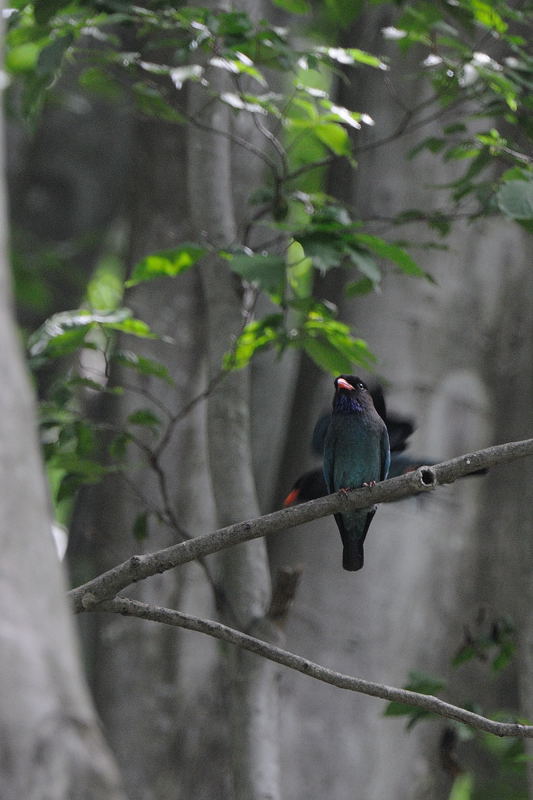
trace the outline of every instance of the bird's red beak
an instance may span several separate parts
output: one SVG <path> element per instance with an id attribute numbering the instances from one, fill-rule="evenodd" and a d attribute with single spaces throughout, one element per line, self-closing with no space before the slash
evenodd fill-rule
<path id="1" fill-rule="evenodd" d="M 346 380 L 342 378 L 338 378 L 337 383 L 337 389 L 344 389 L 348 390 L 355 391 L 354 387 L 347 381 Z"/>

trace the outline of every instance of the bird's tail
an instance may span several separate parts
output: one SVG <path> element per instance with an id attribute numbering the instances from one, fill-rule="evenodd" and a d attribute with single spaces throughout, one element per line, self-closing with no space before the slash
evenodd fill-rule
<path id="1" fill-rule="evenodd" d="M 364 564 L 364 551 L 363 542 L 360 538 L 356 540 L 349 540 L 345 541 L 343 549 L 343 568 L 348 571 L 357 571 L 363 568 Z"/>
<path id="2" fill-rule="evenodd" d="M 370 525 L 376 511 L 376 507 L 372 507 L 368 512 L 364 511 L 351 515 L 335 515 L 336 520 L 340 531 L 343 544 L 343 568 L 348 571 L 357 571 L 363 568 L 364 564 L 364 542 Z"/>

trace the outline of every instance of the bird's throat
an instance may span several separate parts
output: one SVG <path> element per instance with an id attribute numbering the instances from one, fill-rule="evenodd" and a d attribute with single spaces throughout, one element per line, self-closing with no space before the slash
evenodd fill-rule
<path id="1" fill-rule="evenodd" d="M 338 414 L 349 414 L 360 413 L 364 411 L 364 407 L 358 399 L 350 393 L 341 392 L 335 397 L 335 401 L 333 411 Z"/>

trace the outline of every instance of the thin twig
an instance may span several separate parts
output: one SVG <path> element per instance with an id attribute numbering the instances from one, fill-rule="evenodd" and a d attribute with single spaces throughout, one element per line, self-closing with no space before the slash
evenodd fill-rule
<path id="1" fill-rule="evenodd" d="M 338 688 L 416 707 L 443 717 L 461 722 L 471 727 L 503 737 L 533 738 L 533 726 L 492 720 L 449 703 L 434 696 L 381 684 L 334 671 L 300 656 L 215 621 L 197 617 L 167 608 L 153 606 L 126 598 L 115 598 L 99 605 L 92 611 L 105 611 L 157 622 L 202 633 L 237 646 L 320 681 Z"/>
<path id="2" fill-rule="evenodd" d="M 69 592 L 74 609 L 78 613 L 93 607 L 104 600 L 108 600 L 132 583 L 234 545 L 302 524 L 338 512 L 354 511 L 380 502 L 392 502 L 418 493 L 435 489 L 438 485 L 452 483 L 458 478 L 481 469 L 533 455 L 533 439 L 494 446 L 431 466 L 422 466 L 410 473 L 379 483 L 373 487 L 363 487 L 347 493 L 339 492 L 293 507 L 274 512 L 253 520 L 243 521 L 150 554 L 133 556 L 124 562 Z"/>
<path id="3" fill-rule="evenodd" d="M 467 97 L 455 101 L 446 106 L 440 108 L 431 114 L 421 119 L 410 122 L 412 118 L 412 113 L 406 114 L 392 133 L 380 139 L 377 139 L 354 147 L 354 155 L 373 150 L 390 143 L 438 119 L 445 114 L 451 109 L 466 102 L 471 98 Z"/>
<path id="4" fill-rule="evenodd" d="M 145 506 L 147 510 L 164 524 L 182 541 L 190 541 L 193 537 L 178 523 L 177 519 L 170 506 L 166 492 L 166 482 L 164 500 L 165 506 L 162 510 L 152 503 L 147 498 L 131 478 L 122 469 L 119 474 L 126 485 L 137 499 Z M 235 615 L 229 603 L 223 590 L 214 577 L 204 557 L 199 557 L 197 560 L 199 565 L 205 574 L 206 579 L 212 590 L 215 602 L 215 607 L 219 610 L 224 610 L 231 615 L 234 620 Z M 150 466 L 155 467 L 151 462 Z M 156 468 L 156 473 L 159 474 Z"/>
<path id="5" fill-rule="evenodd" d="M 227 369 L 221 368 L 219 372 L 211 379 L 205 389 L 195 396 L 187 403 L 171 418 L 163 435 L 153 452 L 154 459 L 158 459 L 170 441 L 175 426 L 185 418 L 199 402 L 207 398 L 227 374 Z"/>
<path id="6" fill-rule="evenodd" d="M 265 153 L 242 137 L 230 131 L 222 129 L 218 129 L 200 121 L 193 117 L 180 107 L 179 112 L 184 115 L 190 123 L 199 129 L 207 132 L 216 134 L 225 138 L 256 156 L 268 166 L 272 173 L 275 179 L 278 179 L 278 171 L 276 163 Z"/>

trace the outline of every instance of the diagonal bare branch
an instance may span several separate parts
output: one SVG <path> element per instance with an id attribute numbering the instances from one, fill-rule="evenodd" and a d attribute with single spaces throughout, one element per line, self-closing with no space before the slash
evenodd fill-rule
<path id="1" fill-rule="evenodd" d="M 90 610 L 117 613 L 199 632 L 227 642 L 323 682 L 342 689 L 417 707 L 446 718 L 462 722 L 470 727 L 485 731 L 501 737 L 533 738 L 533 726 L 516 723 L 496 721 L 464 709 L 433 696 L 374 682 L 340 673 L 249 635 L 212 620 L 200 618 L 171 609 L 151 605 L 120 597 L 102 603 Z"/>
<path id="2" fill-rule="evenodd" d="M 450 483 L 463 476 L 481 469 L 533 455 L 533 439 L 494 446 L 461 456 L 433 466 L 422 466 L 412 472 L 380 483 L 373 487 L 363 487 L 346 494 L 341 492 L 296 506 L 280 510 L 255 519 L 241 522 L 146 555 L 136 555 L 69 592 L 75 612 L 87 611 L 104 600 L 109 600 L 129 585 L 180 565 L 240 543 L 283 530 L 338 512 L 363 508 L 376 503 L 391 502 L 434 489 L 439 485 Z"/>

